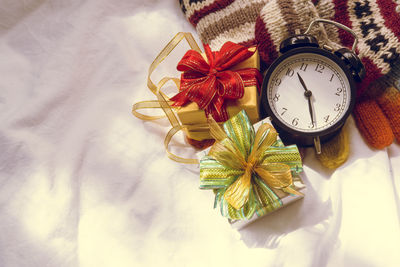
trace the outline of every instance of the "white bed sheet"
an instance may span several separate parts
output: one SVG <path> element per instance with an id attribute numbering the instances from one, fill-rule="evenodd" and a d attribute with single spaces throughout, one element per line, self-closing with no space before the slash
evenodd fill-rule
<path id="1" fill-rule="evenodd" d="M 167 121 L 143 122 L 130 114 L 132 103 L 155 98 L 146 87 L 147 68 L 166 43 L 179 31 L 195 32 L 180 12 L 177 1 L 99 0 L 78 1 L 34 0 L 0 0 L 0 267 L 39 266 L 312 266 L 400 266 L 400 228 L 400 148 L 397 143 L 381 151 L 370 149 L 362 140 L 351 118 L 347 124 L 351 139 L 351 154 L 347 163 L 335 171 L 329 171 L 321 167 L 310 150 L 304 162 L 304 179 L 309 191 L 304 199 L 259 220 L 240 231 L 235 231 L 213 207 L 212 192 L 199 190 L 198 168 L 168 160 L 163 147 L 163 139 L 169 127 Z M 178 135 L 173 144 L 174 152 L 194 155 L 194 150 L 185 148 L 182 136 Z M 160 67 L 155 80 L 175 68 L 173 61 Z M 172 60 L 182 55 L 180 50 L 172 55 Z"/>

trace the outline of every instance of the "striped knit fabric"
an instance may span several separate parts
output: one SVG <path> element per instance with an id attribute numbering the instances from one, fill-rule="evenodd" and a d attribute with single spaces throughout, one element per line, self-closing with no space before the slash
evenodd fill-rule
<path id="1" fill-rule="evenodd" d="M 181 8 L 189 22 L 196 28 L 202 42 L 210 45 L 213 50 L 218 50 L 225 42 L 230 41 L 247 46 L 255 45 L 255 22 L 261 9 L 268 0 L 200 0 L 179 0 Z"/>
<path id="2" fill-rule="evenodd" d="M 262 60 L 268 65 L 278 57 L 280 43 L 285 39 L 295 34 L 303 33 L 313 19 L 318 17 L 318 13 L 312 2 L 308 0 L 286 0 L 282 1 L 278 0 L 271 0 L 260 10 L 260 15 L 256 21 L 256 29 L 255 34 L 256 42 L 259 47 L 259 52 Z M 327 34 L 322 27 L 317 26 L 309 33 L 315 36 L 321 41 L 325 43 L 329 43 L 329 38 L 327 38 Z"/>

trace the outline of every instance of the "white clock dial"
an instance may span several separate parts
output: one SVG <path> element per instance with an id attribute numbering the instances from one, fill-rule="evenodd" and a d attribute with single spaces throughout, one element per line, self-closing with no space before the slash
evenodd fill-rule
<path id="1" fill-rule="evenodd" d="M 320 132 L 330 127 L 342 119 L 350 105 L 351 92 L 349 82 L 343 70 L 332 60 L 319 54 L 309 53 L 299 53 L 285 59 L 277 65 L 271 74 L 266 90 L 268 102 L 272 112 L 283 124 L 292 129 L 303 132 Z"/>

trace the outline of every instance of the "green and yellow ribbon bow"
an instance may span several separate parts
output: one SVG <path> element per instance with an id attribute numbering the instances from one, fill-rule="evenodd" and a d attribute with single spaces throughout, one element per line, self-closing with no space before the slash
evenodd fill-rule
<path id="1" fill-rule="evenodd" d="M 223 124 L 224 132 L 214 120 L 210 117 L 210 131 L 216 142 L 211 148 L 207 156 L 203 157 L 200 162 L 200 189 L 214 189 L 215 195 L 215 208 L 219 202 L 222 215 L 234 220 L 243 219 L 249 219 L 256 213 L 259 217 L 282 206 L 281 197 L 287 194 L 303 195 L 293 188 L 293 176 L 299 174 L 302 170 L 301 158 L 296 145 L 286 146 L 277 138 L 278 134 L 271 124 L 265 123 L 260 126 L 256 133 L 245 111 L 242 111 Z"/>

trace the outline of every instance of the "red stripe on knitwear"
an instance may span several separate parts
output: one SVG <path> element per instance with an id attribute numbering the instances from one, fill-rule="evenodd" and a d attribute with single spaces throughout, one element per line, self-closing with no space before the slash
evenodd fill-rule
<path id="1" fill-rule="evenodd" d="M 364 65 L 366 71 L 366 75 L 362 82 L 358 85 L 357 96 L 358 97 L 359 97 L 364 94 L 364 93 L 368 88 L 371 84 L 373 82 L 383 76 L 383 75 L 380 69 L 374 64 L 372 60 L 367 57 L 363 57 L 361 61 Z"/>
<path id="2" fill-rule="evenodd" d="M 395 13 L 396 8 L 396 4 L 394 1 L 382 0 L 377 0 L 377 4 L 379 5 L 380 12 L 382 16 L 384 19 L 384 25 L 392 31 L 396 36 L 399 41 L 400 41 L 400 14 L 396 12 Z"/>
<path id="3" fill-rule="evenodd" d="M 338 22 L 345 25 L 350 28 L 352 28 L 352 24 L 349 15 L 348 5 L 348 1 L 346 0 L 333 0 L 335 12 L 334 19 Z M 354 41 L 354 40 L 353 36 L 349 33 L 341 29 L 338 29 L 339 36 L 342 44 L 348 47 L 351 47 Z"/>
<path id="4" fill-rule="evenodd" d="M 194 13 L 189 19 L 190 23 L 195 26 L 196 26 L 199 21 L 204 17 L 209 14 L 215 12 L 224 8 L 234 2 L 234 0 L 216 0 L 211 4 L 207 6 L 206 6 L 199 10 L 194 12 Z"/>
<path id="5" fill-rule="evenodd" d="M 255 32 L 255 36 L 258 47 L 260 58 L 269 66 L 278 56 L 277 48 L 272 40 L 271 36 L 267 29 L 265 22 L 261 19 L 260 15 L 256 20 Z"/>

